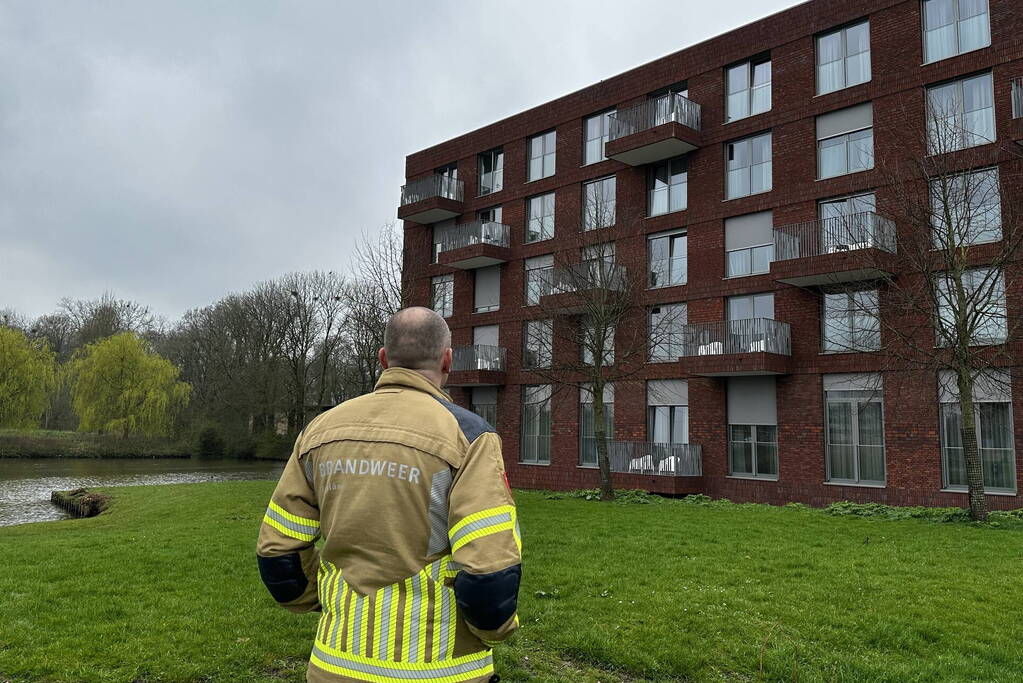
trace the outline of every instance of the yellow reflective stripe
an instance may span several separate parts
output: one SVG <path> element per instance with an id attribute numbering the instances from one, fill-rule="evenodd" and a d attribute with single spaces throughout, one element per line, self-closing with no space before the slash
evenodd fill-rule
<path id="1" fill-rule="evenodd" d="M 513 514 L 515 509 L 514 506 L 506 505 L 496 507 L 483 510 L 466 516 L 452 527 L 449 532 L 449 537 L 455 536 L 462 528 L 471 523 L 491 516 L 507 513 Z"/>
<path id="2" fill-rule="evenodd" d="M 428 579 L 425 574 L 419 573 L 418 580 L 420 585 L 418 590 L 420 597 L 420 605 L 418 619 L 418 652 L 416 661 L 421 662 L 425 661 L 427 647 L 426 636 L 427 627 L 429 616 L 429 609 L 430 595 L 428 589 Z"/>
<path id="3" fill-rule="evenodd" d="M 514 526 L 513 522 L 509 521 L 505 521 L 500 523 L 476 530 L 462 536 L 456 542 L 452 544 L 452 553 L 469 543 L 480 538 L 505 531 L 513 530 Z"/>
<path id="4" fill-rule="evenodd" d="M 402 644 L 400 649 L 396 654 L 395 659 L 398 661 L 408 661 L 410 654 L 411 627 L 412 615 L 412 586 L 413 578 L 409 577 L 403 582 L 404 590 L 404 602 L 402 638 Z"/>
<path id="5" fill-rule="evenodd" d="M 345 610 L 345 641 L 347 644 L 347 650 L 350 652 L 354 650 L 355 638 L 355 631 L 354 627 L 355 617 L 355 605 L 357 598 L 356 592 L 345 582 L 346 599 Z"/>
<path id="6" fill-rule="evenodd" d="M 420 681 L 424 683 L 459 683 L 485 677 L 493 673 L 492 651 L 484 650 L 461 657 L 430 663 L 393 662 L 337 650 L 318 643 L 314 646 L 311 658 L 312 664 L 328 672 L 371 683 L 392 683 L 396 681 Z"/>
<path id="7" fill-rule="evenodd" d="M 324 640 L 327 624 L 330 613 L 328 606 L 327 581 L 328 571 L 325 563 L 321 559 L 319 570 L 317 574 L 318 596 L 322 611 L 317 630 L 317 639 L 321 641 Z"/>
<path id="8" fill-rule="evenodd" d="M 307 534 L 292 530 L 265 514 L 263 521 L 264 523 L 269 525 L 276 529 L 285 535 L 303 541 L 314 541 L 317 537 L 317 535 L 311 534 Z"/>
<path id="9" fill-rule="evenodd" d="M 369 596 L 360 596 L 360 607 L 361 611 L 359 640 L 361 641 L 360 650 L 362 654 L 368 654 L 370 651 L 370 639 L 368 636 L 369 631 L 368 629 L 371 607 L 371 600 Z"/>
<path id="10" fill-rule="evenodd" d="M 288 512 L 278 504 L 271 500 L 269 504 L 270 508 L 287 519 L 302 525 L 318 527 L 320 526 L 320 522 L 316 519 L 305 518 Z"/>
<path id="11" fill-rule="evenodd" d="M 401 595 L 398 585 L 393 585 L 389 587 L 391 595 L 388 620 L 390 625 L 385 653 L 383 658 L 388 659 L 398 659 L 400 654 L 397 649 L 398 628 L 397 630 L 399 602 Z"/>
<path id="12" fill-rule="evenodd" d="M 433 610 L 431 644 L 431 661 L 435 662 L 439 660 L 441 655 L 441 638 L 443 598 L 443 590 L 446 588 L 440 583 L 435 583 L 432 590 Z"/>

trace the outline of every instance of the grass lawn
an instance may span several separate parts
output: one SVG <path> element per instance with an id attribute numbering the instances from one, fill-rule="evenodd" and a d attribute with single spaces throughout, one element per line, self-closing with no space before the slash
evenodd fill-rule
<path id="1" fill-rule="evenodd" d="M 106 458 L 133 457 L 189 457 L 194 448 L 188 444 L 164 438 L 132 436 L 126 439 L 119 436 L 69 431 L 0 429 L 0 458 L 39 457 Z"/>
<path id="2" fill-rule="evenodd" d="M 579 500 L 550 500 L 538 493 L 518 493 L 525 552 L 520 634 L 496 652 L 502 681 L 866 681 L 1023 680 L 1023 529 L 833 516 L 815 510 L 741 505 L 607 505 Z M 112 507 L 98 518 L 0 528 L 0 681 L 302 681 L 316 615 L 293 615 L 276 607 L 260 583 L 254 561 L 254 537 L 272 482 L 234 482 L 114 489 Z"/>

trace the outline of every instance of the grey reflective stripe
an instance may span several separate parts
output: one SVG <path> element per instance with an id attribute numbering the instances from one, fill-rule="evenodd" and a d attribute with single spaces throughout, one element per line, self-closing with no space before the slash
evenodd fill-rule
<path id="1" fill-rule="evenodd" d="M 476 520 L 464 526 L 453 535 L 450 540 L 451 545 L 455 546 L 460 539 L 476 531 L 512 521 L 511 513 L 507 512 L 503 512 Z"/>
<path id="2" fill-rule="evenodd" d="M 450 630 L 453 625 L 454 609 L 454 591 L 446 587 L 442 587 L 441 592 L 441 619 L 439 637 L 440 642 L 439 653 L 439 659 L 444 660 L 450 658 L 452 654 L 449 647 Z"/>
<path id="3" fill-rule="evenodd" d="M 318 526 L 311 526 L 298 523 L 288 519 L 271 508 L 269 506 L 266 511 L 266 516 L 272 519 L 287 528 L 298 533 L 314 536 L 318 536 L 320 531 Z"/>
<path id="4" fill-rule="evenodd" d="M 419 640 L 425 635 L 420 633 L 422 626 L 420 619 L 420 611 L 422 606 L 423 594 L 422 588 L 424 581 L 420 575 L 412 578 L 410 630 L 409 628 L 410 637 L 407 649 L 407 654 L 406 661 L 411 662 L 418 662 L 418 652 Z"/>
<path id="5" fill-rule="evenodd" d="M 447 467 L 433 475 L 431 482 L 430 500 L 428 514 L 431 532 L 428 543 L 427 555 L 432 555 L 442 551 L 448 547 L 448 540 L 447 534 L 448 526 L 449 494 L 452 481 L 452 473 Z"/>
<path id="6" fill-rule="evenodd" d="M 367 662 L 345 657 L 344 653 L 332 654 L 325 652 L 318 644 L 314 644 L 313 653 L 315 657 L 328 664 L 352 671 L 396 680 L 428 680 L 474 673 L 481 675 L 493 670 L 493 661 L 492 654 L 488 653 L 479 659 L 451 665 L 426 668 L 407 668 L 399 666 L 393 667 L 375 665 Z"/>
<path id="7" fill-rule="evenodd" d="M 365 617 L 364 612 L 366 598 L 353 590 L 352 599 L 356 602 L 354 610 L 354 620 L 351 626 L 352 630 L 352 636 L 351 638 L 352 646 L 351 650 L 353 654 L 362 654 L 361 631 L 361 626 L 362 622 Z"/>
<path id="8" fill-rule="evenodd" d="M 375 629 L 378 633 L 378 641 L 373 653 L 379 658 L 384 658 L 384 656 L 394 656 L 394 653 L 388 651 L 388 640 L 391 626 L 390 619 L 390 611 L 393 598 L 394 586 L 388 586 L 383 589 L 382 595 L 381 618 L 381 624 Z"/>
<path id="9" fill-rule="evenodd" d="M 311 487 L 313 484 L 313 466 L 310 458 L 306 457 L 304 461 L 304 471 L 307 482 Z"/>

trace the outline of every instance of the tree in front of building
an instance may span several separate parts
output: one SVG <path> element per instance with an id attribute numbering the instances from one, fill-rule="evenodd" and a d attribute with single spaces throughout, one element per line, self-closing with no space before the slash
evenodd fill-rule
<path id="1" fill-rule="evenodd" d="M 191 386 L 179 380 L 180 371 L 171 363 L 151 350 L 146 342 L 130 332 L 123 332 L 89 345 L 78 351 L 67 367 L 74 410 L 79 419 L 79 430 L 122 435 L 169 436 L 176 414 L 187 405 Z"/>
<path id="2" fill-rule="evenodd" d="M 22 331 L 6 326 L 0 326 L 0 428 L 31 429 L 38 428 L 49 401 L 49 397 L 56 384 L 56 364 L 55 355 L 44 341 L 29 339 Z"/>

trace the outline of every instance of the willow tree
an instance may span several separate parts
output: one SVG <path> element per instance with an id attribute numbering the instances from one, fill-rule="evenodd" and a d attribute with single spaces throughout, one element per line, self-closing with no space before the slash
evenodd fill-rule
<path id="1" fill-rule="evenodd" d="M 125 438 L 130 434 L 153 436 L 169 436 L 177 412 L 187 405 L 191 386 L 178 380 L 180 370 L 171 363 L 151 350 L 146 342 L 128 331 L 89 345 L 77 352 L 68 367 L 73 407 L 79 419 L 79 430 L 118 434 Z"/>
<path id="2" fill-rule="evenodd" d="M 56 384 L 56 366 L 55 355 L 44 341 L 29 339 L 23 332 L 10 327 L 0 326 L 0 428 L 34 429 L 39 427 L 41 418 L 47 407 L 50 394 Z"/>

